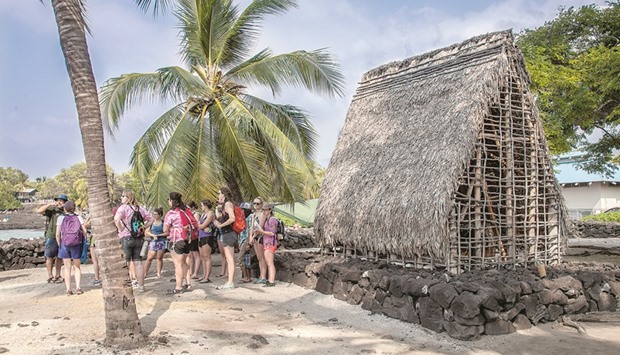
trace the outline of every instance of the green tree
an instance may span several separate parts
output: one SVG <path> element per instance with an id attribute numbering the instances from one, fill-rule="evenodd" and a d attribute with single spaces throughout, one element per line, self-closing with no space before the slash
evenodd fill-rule
<path id="1" fill-rule="evenodd" d="M 0 166 L 0 182 L 7 184 L 16 191 L 20 191 L 31 186 L 31 184 L 28 180 L 28 175 L 18 169 L 10 167 L 4 168 Z"/>
<path id="2" fill-rule="evenodd" d="M 306 113 L 298 107 L 272 103 L 250 94 L 246 87 L 253 85 L 268 87 L 275 96 L 287 85 L 306 89 L 331 96 L 343 94 L 344 79 L 337 64 L 330 54 L 323 49 L 275 55 L 267 48 L 253 55 L 249 52 L 255 47 L 261 23 L 265 15 L 282 13 L 297 5 L 291 0 L 256 0 L 241 10 L 229 0 L 179 0 L 174 13 L 179 23 L 181 41 L 180 52 L 186 67 L 172 66 L 158 69 L 154 72 L 127 74 L 108 80 L 101 90 L 101 101 L 104 123 L 111 133 L 115 131 L 123 114 L 131 106 L 153 98 L 175 102 L 173 106 L 153 123 L 135 145 L 131 157 L 132 168 L 147 187 L 149 205 L 164 205 L 169 191 L 178 190 L 189 199 L 198 200 L 205 197 L 214 197 L 220 185 L 225 182 L 233 191 L 236 199 L 259 195 L 287 202 L 303 200 L 306 184 L 313 184 L 312 157 L 316 148 L 317 135 Z"/>
<path id="3" fill-rule="evenodd" d="M 620 2 L 613 1 L 602 7 L 590 5 L 579 8 L 562 8 L 555 19 L 536 29 L 524 31 L 519 37 L 517 42 L 524 54 L 525 61 L 532 80 L 531 88 L 537 97 L 539 107 L 551 151 L 556 154 L 578 149 L 586 151 L 590 158 L 580 165 L 586 170 L 610 173 L 617 168 L 612 162 L 614 150 L 620 148 L 620 68 Z"/>
<path id="4" fill-rule="evenodd" d="M 0 179 L 0 211 L 9 210 L 19 209 L 22 205 L 17 199 L 15 195 L 15 191 L 14 187 L 5 182 Z"/>

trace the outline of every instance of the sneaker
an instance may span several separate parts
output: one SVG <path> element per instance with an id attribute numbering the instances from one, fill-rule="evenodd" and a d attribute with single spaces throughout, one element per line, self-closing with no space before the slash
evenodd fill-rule
<path id="1" fill-rule="evenodd" d="M 92 281 L 91 284 L 91 285 L 95 286 L 98 286 L 102 284 L 102 281 L 98 279 L 96 279 Z"/>
<path id="2" fill-rule="evenodd" d="M 274 287 L 276 285 L 275 282 L 273 283 L 266 281 L 263 286 L 264 287 Z"/>
<path id="3" fill-rule="evenodd" d="M 255 282 L 255 284 L 264 284 L 268 282 L 268 280 L 263 278 L 258 278 Z"/>
<path id="4" fill-rule="evenodd" d="M 138 292 L 143 293 L 145 292 L 145 287 L 143 286 L 138 286 L 137 289 Z"/>

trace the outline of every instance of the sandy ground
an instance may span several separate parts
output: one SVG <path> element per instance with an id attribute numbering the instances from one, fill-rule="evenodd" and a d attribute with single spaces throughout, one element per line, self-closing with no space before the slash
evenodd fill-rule
<path id="1" fill-rule="evenodd" d="M 19 354 L 205 354 L 231 354 L 244 353 L 267 354 L 316 354 L 323 353 L 346 354 L 581 354 L 620 354 L 620 322 L 602 323 L 582 323 L 588 335 L 580 335 L 576 329 L 556 324 L 547 324 L 504 336 L 484 336 L 478 341 L 466 342 L 455 340 L 444 334 L 437 334 L 421 327 L 364 311 L 358 306 L 352 306 L 328 296 L 287 283 L 279 283 L 275 288 L 264 288 L 258 285 L 244 285 L 232 290 L 216 290 L 215 286 L 225 283 L 223 279 L 215 279 L 213 284 L 197 284 L 192 292 L 174 296 L 166 295 L 165 291 L 171 288 L 172 264 L 166 259 L 163 279 L 147 278 L 147 293 L 137 295 L 137 305 L 143 331 L 149 337 L 150 345 L 138 350 L 117 352 L 101 346 L 105 331 L 101 287 L 85 286 L 93 279 L 92 264 L 84 265 L 83 295 L 65 296 L 64 284 L 47 284 L 45 269 L 34 269 L 0 272 L 0 353 Z M 216 265 L 220 258 L 216 255 Z"/>

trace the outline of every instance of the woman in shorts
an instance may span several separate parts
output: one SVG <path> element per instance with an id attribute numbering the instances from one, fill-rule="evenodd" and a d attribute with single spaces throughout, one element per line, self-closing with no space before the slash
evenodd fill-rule
<path id="1" fill-rule="evenodd" d="M 276 270 L 274 260 L 275 253 L 277 249 L 277 232 L 278 220 L 273 215 L 273 205 L 269 204 L 264 204 L 262 208 L 262 213 L 259 222 L 260 228 L 255 231 L 255 233 L 262 236 L 263 240 L 263 247 L 266 264 L 267 264 L 268 280 L 264 285 L 264 287 L 271 287 L 275 285 Z"/>
<path id="2" fill-rule="evenodd" d="M 73 217 L 77 217 L 82 231 L 82 243 L 84 242 L 83 238 L 87 235 L 87 231 L 84 225 L 84 221 L 82 217 L 75 214 L 75 203 L 72 201 L 67 201 L 64 205 L 65 214 L 58 217 L 57 221 L 56 236 L 56 240 L 60 248 L 58 252 L 58 257 L 63 260 L 64 266 L 64 279 L 67 295 L 71 295 L 75 294 L 79 295 L 84 293 L 83 292 L 80 287 L 81 279 L 81 257 L 83 245 L 81 243 L 76 245 L 66 245 L 66 239 L 68 236 L 64 235 L 62 224 L 65 218 Z M 71 268 L 72 264 L 74 268 L 74 274 L 76 287 L 75 291 L 72 291 L 71 286 Z"/>
<path id="3" fill-rule="evenodd" d="M 190 250 L 190 236 L 187 230 L 187 224 L 192 223 L 196 229 L 198 225 L 192 214 L 190 209 L 186 207 L 182 200 L 182 195 L 177 192 L 170 192 L 168 201 L 170 209 L 165 216 L 164 221 L 163 235 L 168 237 L 169 243 L 172 243 L 171 254 L 175 269 L 175 288 L 167 292 L 170 294 L 178 294 L 191 289 L 191 280 L 187 266 L 187 261 Z"/>
<path id="4" fill-rule="evenodd" d="M 259 278 L 254 282 L 257 284 L 263 284 L 267 282 L 266 276 L 267 272 L 267 268 L 264 255 L 263 244 L 263 240 L 262 235 L 254 233 L 255 230 L 259 229 L 259 218 L 262 212 L 262 208 L 264 201 L 261 197 L 256 197 L 253 201 L 253 205 L 252 207 L 254 212 L 251 216 L 251 227 L 249 235 L 249 245 L 254 248 L 255 253 L 259 264 Z"/>
<path id="5" fill-rule="evenodd" d="M 199 281 L 201 283 L 210 283 L 211 281 L 209 278 L 211 272 L 212 266 L 211 253 L 212 255 L 213 247 L 217 242 L 213 232 L 215 228 L 213 222 L 215 219 L 215 215 L 212 210 L 213 204 L 211 200 L 203 200 L 201 203 L 202 214 L 199 218 L 199 251 L 201 260 L 203 265 L 204 275 Z"/>
<path id="6" fill-rule="evenodd" d="M 222 187 L 218 193 L 218 201 L 219 205 L 216 211 L 216 219 L 214 223 L 215 226 L 220 229 L 221 237 L 223 248 L 223 260 L 225 257 L 228 278 L 226 283 L 223 285 L 218 287 L 218 289 L 231 289 L 235 287 L 233 282 L 234 278 L 235 265 L 234 260 L 234 251 L 238 236 L 232 229 L 232 225 L 235 221 L 234 207 L 231 190 L 227 187 Z"/>
<path id="7" fill-rule="evenodd" d="M 152 238 L 149 244 L 147 258 L 145 268 L 145 279 L 148 275 L 148 271 L 153 260 L 156 256 L 157 263 L 156 268 L 156 278 L 162 279 L 163 259 L 167 244 L 167 239 L 164 235 L 163 226 L 164 224 L 163 219 L 163 209 L 160 207 L 154 210 L 153 215 L 153 221 L 150 227 L 145 232 L 147 237 Z"/>

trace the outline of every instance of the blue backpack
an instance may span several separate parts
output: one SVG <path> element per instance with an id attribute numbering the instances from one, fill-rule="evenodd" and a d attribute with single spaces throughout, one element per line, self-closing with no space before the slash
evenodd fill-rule
<path id="1" fill-rule="evenodd" d="M 82 225 L 79 220 L 78 216 L 74 214 L 64 215 L 61 225 L 61 243 L 67 246 L 74 246 L 83 244 L 84 237 L 82 229 Z"/>

